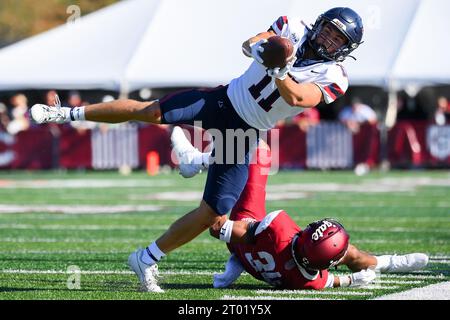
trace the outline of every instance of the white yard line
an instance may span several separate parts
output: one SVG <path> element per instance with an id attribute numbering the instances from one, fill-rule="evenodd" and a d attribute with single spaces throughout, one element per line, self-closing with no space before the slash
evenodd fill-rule
<path id="1" fill-rule="evenodd" d="M 421 274 L 417 275 L 413 274 L 402 274 L 404 275 L 396 274 L 383 274 L 382 273 L 381 278 L 396 279 L 414 279 L 418 280 L 437 279 L 445 279 L 446 277 L 442 274 L 427 274 L 429 275 Z"/>
<path id="2" fill-rule="evenodd" d="M 20 205 L 0 204 L 0 214 L 19 213 L 26 213 L 41 212 L 52 213 L 75 214 L 109 214 L 114 213 L 137 212 L 149 212 L 160 211 L 163 207 L 154 205 L 75 205 Z"/>
<path id="3" fill-rule="evenodd" d="M 75 272 L 64 270 L 35 270 L 13 269 L 5 269 L 0 271 L 0 273 L 7 274 L 71 274 Z M 160 271 L 160 275 L 197 275 L 212 276 L 216 272 L 208 271 L 202 271 L 180 270 L 169 270 L 167 271 Z M 89 275 L 97 275 L 120 274 L 134 274 L 134 272 L 125 270 L 82 270 L 78 273 Z M 244 276 L 247 275 L 245 272 Z"/>
<path id="4" fill-rule="evenodd" d="M 162 229 L 164 230 L 168 228 L 168 225 L 157 225 L 149 224 L 144 226 L 128 225 L 71 225 L 51 224 L 45 225 L 23 224 L 0 224 L 0 229 L 44 230 L 135 230 Z M 412 228 L 405 228 L 397 227 L 395 228 L 358 228 L 357 232 L 406 232 L 417 233 L 421 232 L 444 233 L 450 233 L 449 229 L 425 228 L 418 229 Z M 128 207 L 127 211 L 139 211 L 138 205 L 132 209 L 133 206 L 124 206 Z M 154 212 L 156 208 L 151 206 L 145 206 L 148 212 L 152 207 Z M 102 211 L 110 213 L 112 211 L 101 209 Z M 78 213 L 82 211 L 81 209 Z"/>
<path id="5" fill-rule="evenodd" d="M 106 251 L 100 251 L 78 250 L 53 250 L 55 251 L 49 250 L 12 250 L 10 251 L 0 251 L 0 254 L 43 254 L 47 255 L 56 254 L 128 254 L 131 252 L 129 251 L 118 251 L 114 250 Z"/>
<path id="6" fill-rule="evenodd" d="M 328 300 L 330 299 L 316 298 L 309 298 L 293 297 L 273 296 L 239 296 L 229 295 L 225 295 L 220 299 L 223 300 Z M 335 300 L 340 300 L 338 299 L 332 299 Z"/>
<path id="7" fill-rule="evenodd" d="M 68 230 L 91 231 L 116 230 L 166 230 L 168 227 L 168 225 L 159 225 L 149 224 L 145 226 L 127 225 L 64 225 L 55 224 L 47 225 L 43 225 L 21 224 L 0 224 L 0 229 L 33 230 Z"/>
<path id="8" fill-rule="evenodd" d="M 409 290 L 397 293 L 386 295 L 379 297 L 375 298 L 375 300 L 450 300 L 450 281 L 430 285 L 420 288 L 416 288 Z"/>
<path id="9" fill-rule="evenodd" d="M 331 289 L 323 291 L 307 290 L 257 290 L 255 294 L 260 294 L 283 295 L 333 295 L 356 296 L 368 296 L 373 295 L 373 292 L 367 291 L 336 291 L 336 289 Z"/>
<path id="10" fill-rule="evenodd" d="M 375 283 L 380 284 L 398 284 L 402 285 L 409 284 L 420 284 L 424 282 L 425 281 L 417 280 L 375 280 Z"/>
<path id="11" fill-rule="evenodd" d="M 25 180 L 20 180 L 0 179 L 0 188 L 9 189 L 48 189 L 77 188 L 81 189 L 102 188 L 150 188 L 171 187 L 176 185 L 176 182 L 166 179 L 150 180 L 152 179 L 144 179 L 140 180 L 136 179 L 125 179 L 120 179 L 47 179 Z"/>
<path id="12" fill-rule="evenodd" d="M 113 238 L 91 239 L 67 238 L 62 239 L 52 238 L 19 238 L 8 237 L 4 238 L 0 238 L 0 242 L 13 243 L 139 243 L 143 241 L 143 239 L 127 239 Z"/>

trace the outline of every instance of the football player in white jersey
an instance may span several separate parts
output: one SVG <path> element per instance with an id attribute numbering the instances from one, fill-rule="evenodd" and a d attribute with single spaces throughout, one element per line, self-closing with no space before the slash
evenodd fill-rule
<path id="1" fill-rule="evenodd" d="M 302 27 L 300 20 L 281 17 L 267 30 L 243 43 L 243 52 L 255 59 L 246 72 L 228 85 L 209 90 L 195 89 L 174 93 L 159 100 L 142 102 L 126 99 L 71 108 L 38 104 L 31 108 L 31 118 L 38 123 L 62 123 L 81 120 L 116 123 L 133 120 L 159 124 L 179 124 L 200 125 L 207 130 L 213 129 L 222 135 L 222 148 L 215 143 L 213 158 L 222 160 L 210 164 L 202 201 L 199 207 L 174 222 L 164 234 L 144 249 L 138 249 L 129 256 L 128 263 L 138 276 L 144 291 L 161 292 L 156 280 L 157 262 L 168 253 L 193 239 L 218 221 L 233 208 L 245 186 L 248 176 L 249 154 L 257 139 L 251 141 L 245 140 L 250 136 L 258 136 L 259 130 L 269 130 L 277 121 L 301 112 L 305 108 L 315 107 L 322 101 L 329 103 L 345 93 L 348 84 L 344 69 L 338 64 L 361 44 L 363 33 L 362 20 L 356 12 L 349 8 L 338 7 L 329 10 L 319 16 L 312 28 Z M 261 64 L 260 45 L 268 38 L 277 34 L 289 37 L 294 44 L 296 51 L 295 57 L 283 68 L 268 69 Z M 239 135 L 226 135 L 231 130 Z M 237 138 L 245 141 L 242 148 L 242 141 L 234 142 Z"/>

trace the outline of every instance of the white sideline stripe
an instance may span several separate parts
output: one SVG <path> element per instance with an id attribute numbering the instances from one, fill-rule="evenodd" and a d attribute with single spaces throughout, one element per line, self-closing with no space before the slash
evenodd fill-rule
<path id="1" fill-rule="evenodd" d="M 53 250 L 55 251 L 47 250 L 16 250 L 12 251 L 0 251 L 0 254 L 128 254 L 131 252 L 129 251 L 118 251 L 114 250 L 106 251 L 100 251 L 78 250 Z"/>
<path id="2" fill-rule="evenodd" d="M 435 259 L 431 260 L 430 258 L 429 262 L 435 264 L 449 264 L 450 262 L 450 260 L 433 260 Z"/>
<path id="3" fill-rule="evenodd" d="M 31 230 L 71 230 L 88 231 L 111 230 L 165 230 L 169 227 L 166 225 L 149 225 L 144 227 L 140 227 L 133 225 L 56 225 L 58 224 L 50 225 L 41 225 L 19 224 L 0 224 L 0 229 L 8 229 Z"/>
<path id="4" fill-rule="evenodd" d="M 0 188 L 7 189 L 22 189 L 26 188 L 37 189 L 51 189 L 74 188 L 86 189 L 89 188 L 150 188 L 171 187 L 175 185 L 174 181 L 167 179 L 151 180 L 153 179 L 144 179 L 140 180 L 136 179 L 64 179 L 47 179 L 43 178 L 38 180 L 18 180 L 0 179 Z"/>
<path id="5" fill-rule="evenodd" d="M 420 284 L 424 282 L 425 281 L 415 280 L 375 280 L 375 283 L 384 284 L 402 284 L 400 285 L 409 284 Z"/>
<path id="6" fill-rule="evenodd" d="M 434 255 L 436 256 L 431 256 L 428 258 L 437 260 L 442 259 L 450 259 L 450 256 L 446 255 Z"/>
<path id="7" fill-rule="evenodd" d="M 425 244 L 423 243 L 432 244 L 447 244 L 449 240 L 439 239 L 435 240 L 435 239 L 430 240 L 430 239 L 417 240 L 407 239 L 396 239 L 395 238 L 395 243 L 410 244 Z M 353 244 L 391 244 L 394 242 L 393 240 L 383 239 L 358 239 L 353 242 Z"/>
<path id="8" fill-rule="evenodd" d="M 116 238 L 105 238 L 91 239 L 69 238 L 60 239 L 54 238 L 25 238 L 21 237 L 19 238 L 8 237 L 0 238 L 0 242 L 9 242 L 26 243 L 31 242 L 54 243 L 122 243 L 139 243 L 146 240 L 144 239 L 134 239 L 128 238 L 124 239 Z M 371 243 L 392 243 L 392 241 L 380 240 L 359 240 L 354 242 L 354 244 Z M 194 241 L 197 243 L 210 244 L 208 243 L 216 244 L 218 243 L 216 239 L 198 239 Z M 439 262 L 450 258 L 450 257 L 446 256 L 441 257 L 430 257 L 430 262 Z M 424 243 L 420 240 L 415 241 L 411 240 L 396 240 L 396 243 Z M 433 244 L 446 244 L 449 242 L 445 240 L 437 240 L 435 241 L 429 241 L 426 243 Z M 378 254 L 390 254 L 387 252 L 381 252 Z M 150 225 L 146 230 L 153 229 Z M 159 227 L 163 226 L 156 226 Z"/>
<path id="9" fill-rule="evenodd" d="M 239 296 L 229 295 L 225 295 L 220 298 L 222 300 L 328 300 L 330 299 L 316 298 L 306 298 L 296 297 L 268 296 Z M 339 299 L 332 299 L 335 300 L 341 300 Z"/>
<path id="10" fill-rule="evenodd" d="M 76 214 L 109 214 L 114 213 L 137 212 L 159 211 L 163 208 L 161 206 L 151 205 L 107 205 L 109 206 L 101 205 L 75 205 L 77 204 L 69 205 L 12 205 L 0 204 L 0 214 L 19 213 L 27 213 L 40 212 L 53 213 Z"/>
<path id="11" fill-rule="evenodd" d="M 420 288 L 416 288 L 409 290 L 397 293 L 386 295 L 379 297 L 375 298 L 375 300 L 450 300 L 450 281 L 430 285 Z"/>
<path id="12" fill-rule="evenodd" d="M 58 224 L 46 225 L 20 224 L 0 224 L 0 229 L 6 229 L 37 230 L 146 230 L 150 229 L 161 230 L 167 230 L 168 225 L 149 225 L 142 227 L 140 227 L 133 225 L 62 225 Z M 415 233 L 422 232 L 445 233 L 450 233 L 448 229 L 426 228 L 417 229 L 411 228 L 359 228 L 353 231 L 363 232 L 410 232 Z M 134 206 L 125 206 L 129 208 L 125 211 L 138 211 L 131 208 Z M 155 207 L 151 206 L 145 206 L 147 212 L 152 207 L 155 212 Z M 111 213 L 110 209 L 105 211 L 106 212 Z M 136 205 L 135 209 L 138 209 Z M 42 211 L 41 209 L 36 211 Z M 363 243 L 360 240 L 359 243 Z M 1 205 L 0 210 L 1 212 Z"/>
<path id="13" fill-rule="evenodd" d="M 0 273 L 11 274 L 67 274 L 67 271 L 63 270 L 38 270 L 16 269 L 2 269 Z M 177 270 L 160 271 L 161 274 L 172 275 L 189 275 L 193 274 L 198 275 L 206 275 L 211 276 L 219 272 L 213 270 L 205 271 Z M 418 280 L 437 279 L 445 279 L 445 275 L 428 276 L 418 275 L 420 276 L 408 275 L 390 275 L 382 274 L 381 277 L 382 279 L 387 278 L 410 279 L 409 278 Z M 81 273 L 84 274 L 133 274 L 133 272 L 124 270 L 82 270 Z M 379 281 L 376 283 L 397 284 L 414 284 L 424 282 L 422 281 L 385 280 L 377 280 Z M 251 276 L 245 272 L 241 275 L 246 276 Z M 385 287 L 388 288 L 394 288 L 392 287 Z"/>
<path id="14" fill-rule="evenodd" d="M 129 253 L 129 251 L 119 250 L 92 251 L 88 250 L 34 250 L 22 249 L 20 250 L 14 250 L 0 251 L 0 254 L 124 254 Z M 64 239 L 60 240 L 56 239 L 31 239 L 23 241 L 17 241 L 17 239 L 7 239 L 11 241 L 5 241 L 0 238 L 0 242 L 69 242 L 66 240 L 70 240 L 74 242 L 81 242 L 80 240 L 74 239 Z M 102 242 L 131 243 L 138 243 L 142 240 L 140 239 L 124 241 L 115 239 L 108 240 L 107 238 L 102 241 L 92 240 L 87 240 L 82 242 Z M 429 263 L 450 263 L 450 260 L 436 260 L 430 259 Z M 390 283 L 386 281 L 385 283 Z"/>
<path id="15" fill-rule="evenodd" d="M 383 274 L 382 273 L 381 278 L 386 278 L 408 279 L 424 280 L 431 279 L 445 279 L 445 276 L 442 274 L 436 275 L 418 275 L 412 274 L 408 275 L 404 274 L 405 275 L 395 274 Z"/>
<path id="16" fill-rule="evenodd" d="M 71 274 L 75 272 L 69 272 L 65 270 L 34 270 L 12 269 L 5 269 L 0 271 L 0 273 L 7 274 Z M 209 271 L 202 271 L 180 270 L 175 271 L 171 270 L 166 271 L 160 271 L 160 274 L 165 275 L 200 275 L 211 276 L 215 274 L 215 272 Z M 81 270 L 80 273 L 89 275 L 100 274 L 134 274 L 134 272 L 125 270 Z M 244 276 L 248 275 L 247 273 L 243 273 Z"/>
<path id="17" fill-rule="evenodd" d="M 417 274 L 417 272 L 413 273 L 405 274 L 385 274 L 387 273 L 380 274 L 380 278 L 383 279 L 408 279 L 417 280 L 438 279 L 445 279 L 445 276 L 442 274 L 431 274 L 431 271 L 426 271 L 429 273 L 427 274 Z M 344 274 L 334 274 L 337 276 L 342 276 L 346 274 Z"/>
<path id="18" fill-rule="evenodd" d="M 89 239 L 67 238 L 63 239 L 51 238 L 16 238 L 8 237 L 6 238 L 0 238 L 0 242 L 24 243 L 139 243 L 143 241 L 143 239 L 113 239 L 109 238 L 99 239 Z"/>
<path id="19" fill-rule="evenodd" d="M 304 290 L 258 290 L 257 289 L 256 294 L 264 294 L 287 295 L 333 295 L 354 296 L 366 296 L 373 295 L 373 292 L 365 291 L 338 291 L 335 289 L 331 289 L 328 291 Z"/>

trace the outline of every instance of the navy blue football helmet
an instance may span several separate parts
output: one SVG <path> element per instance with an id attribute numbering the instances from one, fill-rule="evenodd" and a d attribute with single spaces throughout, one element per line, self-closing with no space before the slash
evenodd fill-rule
<path id="1" fill-rule="evenodd" d="M 352 9 L 344 7 L 336 7 L 327 11 L 318 17 L 315 23 L 309 31 L 307 35 L 308 42 L 314 51 L 322 58 L 326 60 L 333 60 L 339 62 L 343 61 L 354 50 L 362 43 L 363 32 L 364 32 L 362 20 L 360 16 Z M 348 40 L 346 44 L 332 53 L 328 53 L 324 47 L 316 44 L 316 40 L 322 29 L 326 23 L 330 23 L 340 31 Z"/>

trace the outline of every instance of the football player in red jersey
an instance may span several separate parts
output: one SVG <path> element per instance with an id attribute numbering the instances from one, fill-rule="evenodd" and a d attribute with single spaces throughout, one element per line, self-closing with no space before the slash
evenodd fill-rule
<path id="1" fill-rule="evenodd" d="M 256 278 L 279 288 L 292 289 L 321 289 L 329 287 L 355 287 L 368 284 L 376 278 L 376 272 L 407 272 L 421 269 L 428 264 L 428 256 L 419 252 L 400 256 L 394 255 L 375 256 L 362 251 L 349 243 L 349 236 L 344 227 L 337 221 L 329 218 L 315 221 L 302 230 L 283 209 L 266 214 L 265 201 L 267 179 L 270 166 L 270 151 L 268 146 L 261 142 L 256 154 L 257 161 L 253 161 L 249 168 L 249 178 L 243 192 L 231 213 L 229 221 L 226 217 L 210 229 L 211 235 L 228 243 L 231 256 L 227 263 L 225 272 L 214 276 L 214 287 L 219 288 L 228 286 L 235 281 L 244 270 Z M 336 265 L 345 265 L 353 272 L 343 276 L 335 276 L 326 270 Z"/>

